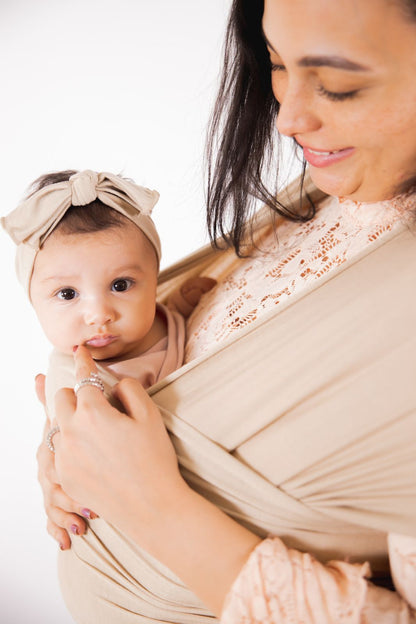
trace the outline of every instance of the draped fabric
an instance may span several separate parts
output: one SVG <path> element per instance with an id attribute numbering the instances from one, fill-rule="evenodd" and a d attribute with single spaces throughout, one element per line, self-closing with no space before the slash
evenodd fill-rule
<path id="1" fill-rule="evenodd" d="M 414 327 L 416 308 L 416 235 L 405 224 L 379 239 L 372 247 L 337 268 L 225 342 L 158 382 L 148 391 L 160 407 L 177 453 L 183 474 L 192 487 L 260 536 L 279 535 L 287 546 L 310 552 L 322 561 L 347 558 L 353 562 L 369 561 L 376 577 L 388 570 L 386 532 L 416 536 L 416 340 Z M 64 598 L 77 623 L 142 622 L 200 623 L 214 619 L 196 597 L 170 572 L 102 519 L 94 520 L 86 536 L 74 538 L 71 550 L 59 553 L 59 575 Z M 204 270 L 218 253 L 206 248 L 161 275 L 160 296 L 162 300 L 183 280 Z M 257 224 L 269 219 L 263 212 Z"/>

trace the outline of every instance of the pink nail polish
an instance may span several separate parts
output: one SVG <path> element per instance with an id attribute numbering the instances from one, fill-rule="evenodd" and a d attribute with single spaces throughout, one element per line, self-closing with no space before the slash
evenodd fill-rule
<path id="1" fill-rule="evenodd" d="M 77 351 L 78 347 L 78 345 L 75 345 L 73 348 L 73 352 L 75 353 Z"/>
<path id="2" fill-rule="evenodd" d="M 78 535 L 79 534 L 79 530 L 77 525 L 73 524 L 70 529 L 71 531 L 74 535 Z"/>
<path id="3" fill-rule="evenodd" d="M 59 546 L 60 550 L 64 551 L 65 549 L 63 544 L 61 543 L 59 543 Z"/>
<path id="4" fill-rule="evenodd" d="M 85 508 L 83 509 L 82 509 L 81 513 L 85 518 L 90 519 L 91 519 L 91 511 L 89 509 Z"/>

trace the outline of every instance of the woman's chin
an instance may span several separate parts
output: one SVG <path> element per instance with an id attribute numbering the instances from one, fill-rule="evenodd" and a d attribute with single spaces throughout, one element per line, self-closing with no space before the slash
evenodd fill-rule
<path id="1" fill-rule="evenodd" d="M 321 190 L 330 196 L 350 198 L 355 200 L 368 201 L 359 195 L 363 195 L 362 185 L 354 180 L 345 176 L 337 175 L 326 170 L 310 166 L 309 170 L 310 175 L 315 185 Z"/>
<path id="2" fill-rule="evenodd" d="M 390 199 L 399 193 L 392 185 L 386 186 L 382 184 L 366 184 L 365 180 L 361 177 L 359 179 L 349 175 L 342 176 L 331 173 L 327 170 L 310 167 L 309 171 L 312 180 L 317 187 L 329 195 L 367 203 L 382 201 Z"/>

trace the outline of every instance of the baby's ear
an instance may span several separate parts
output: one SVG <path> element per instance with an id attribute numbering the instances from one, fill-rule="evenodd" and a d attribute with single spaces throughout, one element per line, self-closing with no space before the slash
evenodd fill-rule
<path id="1" fill-rule="evenodd" d="M 167 303 L 169 308 L 177 311 L 186 318 L 188 318 L 199 302 L 203 294 L 209 291 L 217 284 L 216 280 L 209 277 L 200 276 L 190 278 L 183 283 L 178 290 L 174 291 L 169 297 Z"/>

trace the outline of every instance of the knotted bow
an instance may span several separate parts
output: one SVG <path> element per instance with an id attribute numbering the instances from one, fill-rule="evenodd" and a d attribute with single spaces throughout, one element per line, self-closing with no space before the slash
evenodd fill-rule
<path id="1" fill-rule="evenodd" d="M 75 173 L 68 181 L 47 185 L 24 200 L 8 215 L 0 219 L 1 224 L 17 245 L 16 268 L 19 279 L 28 292 L 36 254 L 45 240 L 53 231 L 71 206 L 87 206 L 96 199 L 119 212 L 133 222 L 142 230 L 154 247 L 159 261 L 161 256 L 160 240 L 154 224 L 150 216 L 153 208 L 159 197 L 159 193 L 107 172 L 99 173 L 89 170 Z"/>

